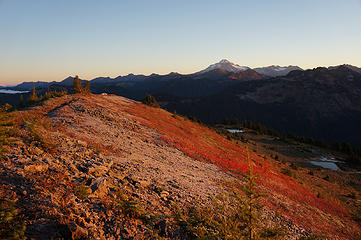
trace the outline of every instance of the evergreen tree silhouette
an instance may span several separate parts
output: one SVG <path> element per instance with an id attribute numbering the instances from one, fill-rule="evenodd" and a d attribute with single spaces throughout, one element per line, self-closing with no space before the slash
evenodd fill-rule
<path id="1" fill-rule="evenodd" d="M 29 98 L 29 101 L 32 102 L 37 100 L 38 98 L 36 94 L 35 86 L 34 82 L 33 85 L 32 92 Z"/>
<path id="2" fill-rule="evenodd" d="M 73 88 L 75 92 L 75 93 L 79 93 L 82 92 L 82 88 L 78 75 L 76 75 L 73 81 Z"/>

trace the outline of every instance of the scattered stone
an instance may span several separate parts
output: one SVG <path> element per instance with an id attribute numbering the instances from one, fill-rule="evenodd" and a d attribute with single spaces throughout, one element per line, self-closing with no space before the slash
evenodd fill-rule
<path id="1" fill-rule="evenodd" d="M 77 143 L 82 146 L 86 148 L 87 147 L 87 143 L 84 141 L 78 140 Z"/>
<path id="2" fill-rule="evenodd" d="M 32 150 L 33 153 L 38 156 L 42 155 L 42 154 L 45 152 L 37 147 L 34 147 Z"/>
<path id="3" fill-rule="evenodd" d="M 102 177 L 101 177 L 94 179 L 91 184 L 91 187 L 90 185 L 93 195 L 94 195 L 98 197 L 101 197 L 107 194 L 108 191 L 108 187 L 106 179 Z"/>
<path id="4" fill-rule="evenodd" d="M 144 180 L 140 180 L 138 181 L 141 186 L 145 188 L 149 187 L 151 184 L 149 181 Z"/>
<path id="5" fill-rule="evenodd" d="M 48 170 L 48 165 L 43 164 L 41 165 L 28 165 L 24 167 L 24 171 L 29 172 L 44 172 Z"/>
<path id="6" fill-rule="evenodd" d="M 160 194 L 161 199 L 162 198 L 165 198 L 169 196 L 169 192 L 165 191 L 162 191 Z"/>
<path id="7" fill-rule="evenodd" d="M 108 172 L 108 168 L 104 166 L 95 166 L 97 167 L 92 167 L 88 168 L 88 173 L 93 175 L 97 177 L 102 176 Z"/>

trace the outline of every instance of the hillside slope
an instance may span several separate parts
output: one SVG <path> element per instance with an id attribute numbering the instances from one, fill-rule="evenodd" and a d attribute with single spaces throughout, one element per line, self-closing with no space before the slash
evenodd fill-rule
<path id="1" fill-rule="evenodd" d="M 246 146 L 227 139 L 208 128 L 158 108 L 152 108 L 137 102 L 116 96 L 102 96 L 90 95 L 69 95 L 59 98 L 49 100 L 42 105 L 29 110 L 11 113 L 13 131 L 9 132 L 10 142 L 5 147 L 8 151 L 0 162 L 0 198 L 12 201 L 25 221 L 27 237 L 37 239 L 51 238 L 126 239 L 149 239 L 161 236 L 167 239 L 182 238 L 187 237 L 175 222 L 174 211 L 175 206 L 210 206 L 213 197 L 221 193 L 221 186 L 227 183 L 232 183 L 239 179 L 243 182 L 248 166 Z M 251 151 L 250 156 L 254 170 L 258 175 L 258 191 L 267 194 L 263 199 L 264 208 L 262 218 L 265 226 L 280 226 L 286 233 L 285 239 L 296 239 L 318 233 L 329 235 L 331 239 L 357 239 L 361 227 L 353 220 L 344 205 L 336 201 L 318 198 L 304 183 L 280 173 L 273 160 L 267 156 Z"/>
<path id="2" fill-rule="evenodd" d="M 343 66 L 333 69 L 320 68 L 304 71 L 294 71 L 283 77 L 277 77 L 263 80 L 242 82 L 214 95 L 201 98 L 187 100 L 183 101 L 163 100 L 164 106 L 171 111 L 175 110 L 182 114 L 194 116 L 203 121 L 212 123 L 221 121 L 226 117 L 230 119 L 237 118 L 241 120 L 250 120 L 262 123 L 269 127 L 285 133 L 294 133 L 299 135 L 321 139 L 330 143 L 334 141 L 343 142 L 345 141 L 355 145 L 361 145 L 361 129 L 359 125 L 361 118 L 361 74 Z"/>

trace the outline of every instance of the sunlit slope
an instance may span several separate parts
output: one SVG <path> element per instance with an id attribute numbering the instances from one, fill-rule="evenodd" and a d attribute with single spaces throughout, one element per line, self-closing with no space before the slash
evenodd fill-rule
<path id="1" fill-rule="evenodd" d="M 99 98 L 97 101 L 106 101 L 109 106 L 117 111 L 122 111 L 130 114 L 133 119 L 148 127 L 158 130 L 161 135 L 161 139 L 167 144 L 176 148 L 182 151 L 189 156 L 200 161 L 210 162 L 218 166 L 225 171 L 237 176 L 241 179 L 248 169 L 247 152 L 247 147 L 245 143 L 228 140 L 211 129 L 198 123 L 193 122 L 179 115 L 170 113 L 160 108 L 153 108 L 137 102 L 133 102 L 125 105 L 115 96 L 105 96 L 104 100 Z M 349 215 L 346 210 L 339 201 L 332 199 L 327 200 L 319 198 L 313 193 L 309 189 L 307 185 L 279 172 L 278 168 L 273 166 L 275 161 L 265 156 L 251 151 L 249 152 L 254 169 L 258 176 L 258 182 L 263 192 L 266 193 L 265 204 L 272 209 L 302 225 L 323 232 L 335 231 L 343 233 L 350 233 L 356 230 L 356 226 L 352 223 L 346 227 L 342 224 L 338 225 L 339 222 L 349 219 Z"/>

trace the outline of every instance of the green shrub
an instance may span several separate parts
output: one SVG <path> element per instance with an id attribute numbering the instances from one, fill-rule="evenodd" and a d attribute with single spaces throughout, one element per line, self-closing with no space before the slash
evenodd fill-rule
<path id="1" fill-rule="evenodd" d="M 51 128 L 51 123 L 48 119 L 44 118 L 37 118 L 33 117 L 35 118 L 28 118 L 24 123 L 24 124 L 30 135 L 30 141 L 33 141 L 39 144 L 43 149 L 47 151 L 51 151 L 55 149 L 55 145 L 52 138 L 47 133 L 46 135 L 46 130 L 50 128 Z"/>
<path id="2" fill-rule="evenodd" d="M 226 239 L 228 235 L 228 239 L 241 239 L 247 235 L 247 223 L 246 214 L 243 208 L 243 204 L 241 204 L 229 194 L 225 193 L 226 194 L 221 194 L 214 198 L 211 206 L 206 207 L 196 206 L 192 206 L 182 209 L 176 205 L 174 207 L 174 216 L 177 224 L 185 235 L 187 239 Z"/>
<path id="3" fill-rule="evenodd" d="M 79 93 L 82 92 L 82 88 L 81 83 L 78 76 L 75 76 L 74 80 L 73 81 L 73 88 L 75 92 L 75 93 Z"/>
<path id="4" fill-rule="evenodd" d="M 61 91 L 47 91 L 44 96 L 40 97 L 41 98 L 38 100 L 43 101 L 53 98 L 55 98 L 63 96 L 67 94 L 67 91 L 65 90 Z"/>
<path id="5" fill-rule="evenodd" d="M 126 195 L 123 191 L 119 190 L 117 193 L 117 205 L 121 210 L 123 214 L 131 217 L 141 219 L 145 219 L 146 217 L 146 215 L 144 209 L 140 206 L 138 202 L 132 199 Z"/>
<path id="6" fill-rule="evenodd" d="M 281 173 L 287 175 L 291 177 L 294 177 L 294 173 L 289 169 L 283 168 L 281 169 Z"/>
<path id="7" fill-rule="evenodd" d="M 15 203 L 7 200 L 0 199 L 0 239 L 19 240 L 21 240 L 26 239 L 25 234 L 26 226 L 23 220 L 21 220 L 20 216 L 19 218 L 18 211 L 15 206 Z"/>
<path id="8" fill-rule="evenodd" d="M 90 190 L 88 186 L 87 186 L 83 183 L 80 184 L 74 188 L 74 195 L 78 198 L 82 200 L 87 199 L 90 193 Z"/>
<path id="9" fill-rule="evenodd" d="M 155 97 L 149 94 L 148 94 L 142 102 L 147 105 L 149 106 L 158 108 L 159 106 L 159 105 L 156 100 Z"/>
<path id="10" fill-rule="evenodd" d="M 299 169 L 298 168 L 298 166 L 296 164 L 292 163 L 291 163 L 290 167 L 295 170 Z"/>
<path id="11" fill-rule="evenodd" d="M 90 81 L 86 80 L 84 82 L 84 92 L 91 92 L 90 85 Z"/>
<path id="12" fill-rule="evenodd" d="M 276 239 L 280 239 L 284 236 L 286 235 L 284 229 L 280 228 L 266 228 L 261 231 L 260 236 L 263 239 L 272 239 L 272 238 Z"/>
<path id="13" fill-rule="evenodd" d="M 325 175 L 327 176 L 323 177 L 324 180 L 329 181 L 330 181 L 330 179 L 329 175 Z"/>
<path id="14" fill-rule="evenodd" d="M 259 217 L 262 206 L 255 201 L 250 209 L 250 199 L 244 196 L 244 192 L 234 187 L 230 192 L 223 192 L 214 198 L 211 205 L 207 206 L 201 206 L 197 205 L 193 206 L 189 206 L 182 209 L 178 205 L 174 205 L 173 210 L 174 218 L 176 223 L 180 228 L 187 239 L 245 239 L 249 238 L 250 230 L 252 233 L 252 239 L 279 239 L 286 234 L 284 232 L 281 228 L 267 228 L 263 229 L 260 224 Z"/>
<path id="15" fill-rule="evenodd" d="M 357 222 L 361 222 L 361 207 L 357 207 L 359 208 L 355 208 L 357 209 L 353 211 L 352 214 L 353 219 Z"/>
<path id="16" fill-rule="evenodd" d="M 306 236 L 301 237 L 300 240 L 319 240 L 326 239 L 326 237 L 322 235 L 314 234 L 312 235 L 306 237 Z"/>
<path id="17" fill-rule="evenodd" d="M 352 153 L 353 154 L 349 154 L 345 160 L 348 163 L 356 165 L 361 165 L 361 156 L 357 156 L 356 154 Z"/>
<path id="18" fill-rule="evenodd" d="M 44 95 L 39 97 L 33 94 L 31 96 L 27 102 L 25 104 L 23 103 L 18 106 L 21 108 L 26 107 L 39 105 L 43 103 L 45 101 L 51 98 L 55 98 L 67 95 L 67 91 L 65 90 L 61 91 L 47 91 Z"/>
<path id="19" fill-rule="evenodd" d="M 7 104 L 6 104 L 0 107 L 0 160 L 6 158 L 5 155 L 7 151 L 6 146 L 11 142 L 10 137 L 11 136 L 13 132 L 13 128 L 12 127 L 14 123 L 14 118 L 12 114 L 7 112 L 11 107 L 11 105 Z"/>
<path id="20" fill-rule="evenodd" d="M 347 193 L 346 197 L 354 199 L 357 199 L 357 196 L 355 192 L 352 192 L 348 194 Z"/>
<path id="21" fill-rule="evenodd" d="M 177 205 L 174 206 L 174 218 L 177 224 L 185 235 L 185 239 L 244 239 L 248 238 L 253 239 L 278 239 L 285 234 L 280 228 L 273 229 L 261 227 L 259 217 L 262 207 L 259 200 L 263 195 L 259 193 L 256 188 L 255 176 L 252 170 L 252 164 L 248 153 L 248 157 L 250 169 L 245 177 L 246 183 L 242 185 L 239 181 L 235 184 L 228 184 L 228 191 L 223 191 L 217 196 L 213 198 L 212 204 L 205 206 L 196 205 L 186 207 L 182 209 Z"/>
<path id="22" fill-rule="evenodd" d="M 33 82 L 32 91 L 32 92 L 30 96 L 29 97 L 29 102 L 34 102 L 38 100 L 38 99 L 35 88 L 35 84 Z"/>

